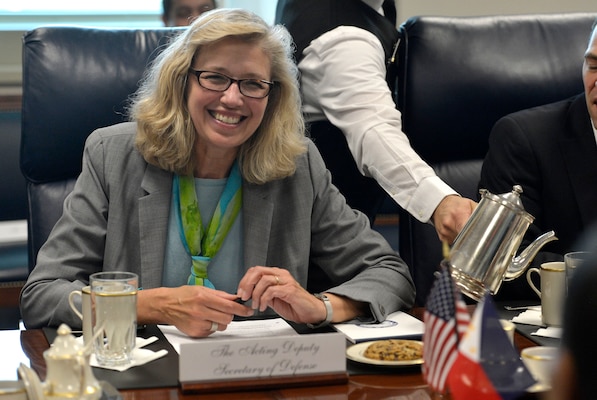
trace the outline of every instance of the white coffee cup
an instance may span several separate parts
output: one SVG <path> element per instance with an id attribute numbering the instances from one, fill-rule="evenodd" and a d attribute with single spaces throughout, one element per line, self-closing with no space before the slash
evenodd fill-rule
<path id="1" fill-rule="evenodd" d="M 84 344 L 87 345 L 91 340 L 93 334 L 92 331 L 92 317 L 93 319 L 92 310 L 91 295 L 90 286 L 86 286 L 79 290 L 75 290 L 70 293 L 68 299 L 70 307 L 82 321 L 82 328 Z M 81 311 L 78 310 L 76 298 L 78 296 L 80 297 Z"/>
<path id="2" fill-rule="evenodd" d="M 534 346 L 523 349 L 521 352 L 521 359 L 531 374 L 539 384 L 549 387 L 551 386 L 551 379 L 557 362 L 559 351 L 558 347 L 548 346 Z"/>
<path id="3" fill-rule="evenodd" d="M 94 315 L 93 322 L 94 348 L 96 359 L 100 366 L 115 366 L 128 364 L 132 361 L 131 354 L 135 346 L 137 319 L 136 311 L 138 282 L 138 276 L 130 272 L 113 271 L 96 273 L 90 276 L 91 295 Z"/>
<path id="4" fill-rule="evenodd" d="M 565 300 L 566 286 L 566 279 L 565 266 L 564 262 L 550 262 L 541 264 L 540 269 L 536 268 L 530 268 L 526 275 L 528 283 L 541 299 L 541 312 L 543 324 L 550 326 L 561 326 L 562 322 L 563 304 Z M 541 287 L 541 291 L 536 287 L 531 278 L 533 273 L 537 273 L 540 275 Z"/>

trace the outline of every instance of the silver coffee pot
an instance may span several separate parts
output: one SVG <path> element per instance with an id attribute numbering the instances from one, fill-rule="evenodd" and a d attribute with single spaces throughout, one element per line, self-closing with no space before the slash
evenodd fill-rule
<path id="1" fill-rule="evenodd" d="M 557 239 L 554 231 L 546 232 L 537 238 L 517 256 L 516 253 L 529 226 L 535 218 L 525 211 L 520 198 L 521 186 L 514 185 L 512 192 L 499 195 L 490 194 L 486 189 L 480 190 L 482 198 L 466 224 L 456 238 L 449 255 L 449 261 L 451 274 L 456 284 L 464 294 L 478 301 L 488 292 L 496 295 L 502 282 L 512 280 L 523 274 L 525 270 L 541 248 L 547 243 Z"/>

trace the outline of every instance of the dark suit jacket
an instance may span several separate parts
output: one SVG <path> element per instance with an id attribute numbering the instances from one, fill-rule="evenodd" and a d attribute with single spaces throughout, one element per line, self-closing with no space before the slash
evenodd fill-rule
<path id="1" fill-rule="evenodd" d="M 516 183 L 523 187 L 521 199 L 526 211 L 536 218 L 527 232 L 523 246 L 544 232 L 554 230 L 559 240 L 548 243 L 532 263 L 537 265 L 548 260 L 563 260 L 563 254 L 572 250 L 579 236 L 593 221 L 597 221 L 597 145 L 583 94 L 566 100 L 514 113 L 504 117 L 495 124 L 489 139 L 489 149 L 483 165 L 479 187 L 496 194 L 509 192 Z M 519 279 L 518 286 L 527 287 L 525 279 Z"/>

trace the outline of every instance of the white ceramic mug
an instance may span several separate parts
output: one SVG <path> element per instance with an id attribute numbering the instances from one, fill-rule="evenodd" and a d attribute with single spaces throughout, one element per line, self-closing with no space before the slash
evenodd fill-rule
<path id="1" fill-rule="evenodd" d="M 550 262 L 541 264 L 540 269 L 536 268 L 530 268 L 526 275 L 528 283 L 541 299 L 541 312 L 543 324 L 550 326 L 561 326 L 562 322 L 563 304 L 565 299 L 566 287 L 566 279 L 565 266 L 564 262 Z M 531 278 L 533 273 L 537 273 L 540 275 L 541 287 L 541 291 L 536 287 Z"/>
<path id="2" fill-rule="evenodd" d="M 113 271 L 96 273 L 90 276 L 91 295 L 94 315 L 93 322 L 94 348 L 96 359 L 100 366 L 115 366 L 128 364 L 132 361 L 131 354 L 135 346 L 137 319 L 136 311 L 138 284 L 138 274 L 128 272 Z"/>
<path id="3" fill-rule="evenodd" d="M 68 299 L 70 307 L 82 321 L 82 328 L 84 344 L 87 345 L 91 341 L 92 335 L 92 317 L 93 319 L 92 310 L 91 295 L 90 286 L 86 286 L 79 290 L 75 290 L 70 293 Z M 80 297 L 81 310 L 80 312 L 77 306 L 77 301 L 74 299 L 78 296 Z"/>
<path id="4" fill-rule="evenodd" d="M 551 380 L 553 372 L 557 362 L 559 349 L 557 347 L 549 346 L 533 346 L 523 349 L 521 352 L 521 359 L 531 374 L 537 382 L 547 388 L 551 387 Z"/>

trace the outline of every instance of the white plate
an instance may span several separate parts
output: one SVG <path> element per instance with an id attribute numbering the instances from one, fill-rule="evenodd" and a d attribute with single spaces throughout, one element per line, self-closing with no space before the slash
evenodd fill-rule
<path id="1" fill-rule="evenodd" d="M 364 353 L 368 346 L 376 342 L 377 341 L 370 341 L 366 342 L 363 342 L 350 346 L 346 351 L 347 358 L 353 361 L 373 365 L 400 367 L 414 366 L 423 364 L 423 359 L 421 358 L 413 360 L 396 361 L 382 360 L 378 360 L 369 358 L 364 356 Z M 422 345 L 422 341 L 407 340 L 410 342 L 418 343 Z"/>

